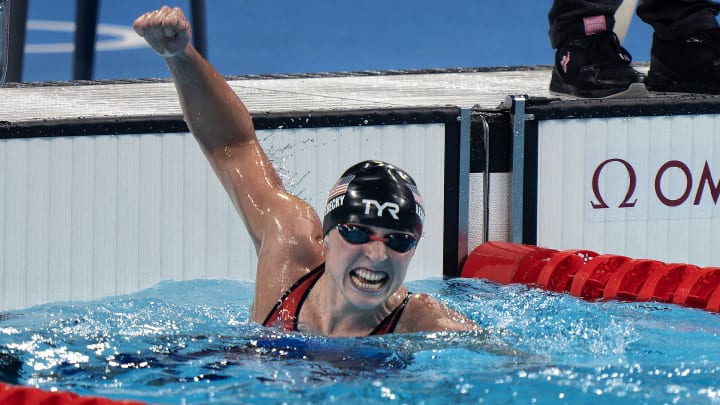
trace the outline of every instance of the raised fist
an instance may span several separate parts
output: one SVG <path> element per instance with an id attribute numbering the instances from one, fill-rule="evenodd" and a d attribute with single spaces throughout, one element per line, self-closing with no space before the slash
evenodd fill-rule
<path id="1" fill-rule="evenodd" d="M 170 57 L 175 56 L 183 52 L 190 42 L 191 34 L 191 28 L 189 23 L 183 12 L 180 8 L 170 8 L 164 5 L 161 9 L 146 13 L 137 18 L 132 26 L 138 34 L 145 39 L 150 46 L 159 54 L 164 57 Z"/>

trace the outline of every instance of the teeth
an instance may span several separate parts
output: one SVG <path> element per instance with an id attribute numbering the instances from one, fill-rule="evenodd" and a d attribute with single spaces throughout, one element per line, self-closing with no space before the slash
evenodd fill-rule
<path id="1" fill-rule="evenodd" d="M 367 270 L 362 269 L 354 270 L 351 275 L 351 279 L 357 288 L 365 290 L 378 290 L 382 287 L 387 276 L 386 274 L 374 272 Z"/>
<path id="2" fill-rule="evenodd" d="M 363 269 L 355 270 L 355 274 L 360 277 L 368 281 L 375 282 L 381 281 L 387 277 L 388 276 L 383 273 L 378 273 Z"/>

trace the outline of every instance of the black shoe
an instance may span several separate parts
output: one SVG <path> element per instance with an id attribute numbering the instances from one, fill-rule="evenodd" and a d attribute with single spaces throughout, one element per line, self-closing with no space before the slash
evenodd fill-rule
<path id="1" fill-rule="evenodd" d="M 555 63 L 550 84 L 550 90 L 554 92 L 568 94 L 580 97 L 604 97 L 625 91 L 634 83 L 644 83 L 645 76 L 631 67 L 631 56 L 628 51 L 621 46 L 616 35 L 610 31 L 603 31 L 596 34 L 569 41 L 558 48 L 555 58 Z"/>
<path id="2" fill-rule="evenodd" d="M 648 75 L 648 88 L 653 91 L 720 94 L 720 28 L 700 32 L 687 38 L 671 41 L 663 41 L 654 36 L 651 54 L 651 63 Z"/>

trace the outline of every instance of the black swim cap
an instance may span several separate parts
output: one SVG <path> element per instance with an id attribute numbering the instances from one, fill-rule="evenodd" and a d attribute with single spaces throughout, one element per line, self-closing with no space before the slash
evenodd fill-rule
<path id="1" fill-rule="evenodd" d="M 385 162 L 367 160 L 354 165 L 345 171 L 330 191 L 327 201 L 323 223 L 323 235 L 327 235 L 336 225 L 344 223 L 362 224 L 387 228 L 410 233 L 418 237 L 421 236 L 425 214 L 420 195 L 415 182 L 405 171 Z"/>

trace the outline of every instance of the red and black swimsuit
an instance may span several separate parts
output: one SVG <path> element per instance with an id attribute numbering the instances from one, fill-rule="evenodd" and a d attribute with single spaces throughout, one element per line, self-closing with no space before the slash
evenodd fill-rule
<path id="1" fill-rule="evenodd" d="M 280 327 L 282 330 L 297 331 L 299 314 L 302 306 L 314 285 L 324 272 L 324 263 L 298 280 L 290 289 L 286 291 L 273 308 L 262 324 L 266 326 Z M 369 335 L 380 335 L 393 333 L 398 322 L 412 294 L 408 291 L 402 303 L 391 312 Z"/>

